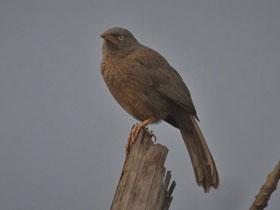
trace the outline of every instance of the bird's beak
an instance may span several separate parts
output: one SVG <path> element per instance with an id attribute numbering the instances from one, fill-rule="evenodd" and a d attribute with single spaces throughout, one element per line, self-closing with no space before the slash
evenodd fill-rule
<path id="1" fill-rule="evenodd" d="M 117 43 L 117 41 L 115 37 L 107 33 L 103 33 L 102 35 L 101 33 L 101 38 L 103 38 L 105 40 L 109 41 L 113 43 Z"/>

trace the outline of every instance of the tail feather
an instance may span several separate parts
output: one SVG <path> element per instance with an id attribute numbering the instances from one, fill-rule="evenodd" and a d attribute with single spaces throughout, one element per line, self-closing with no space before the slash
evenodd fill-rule
<path id="1" fill-rule="evenodd" d="M 181 117 L 177 121 L 184 141 L 188 150 L 194 170 L 195 175 L 197 184 L 203 187 L 205 192 L 209 192 L 211 187 L 218 188 L 219 184 L 219 178 L 215 163 L 202 133 L 195 119 L 192 115 L 187 114 Z"/>

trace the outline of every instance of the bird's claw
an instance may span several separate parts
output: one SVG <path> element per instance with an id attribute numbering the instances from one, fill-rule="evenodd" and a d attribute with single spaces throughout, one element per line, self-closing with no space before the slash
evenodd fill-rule
<path id="1" fill-rule="evenodd" d="M 151 137 L 151 138 L 155 144 L 156 140 L 157 142 L 157 137 L 156 136 L 153 132 L 153 130 L 149 130 L 148 128 L 145 128 L 145 130 L 148 136 Z"/>

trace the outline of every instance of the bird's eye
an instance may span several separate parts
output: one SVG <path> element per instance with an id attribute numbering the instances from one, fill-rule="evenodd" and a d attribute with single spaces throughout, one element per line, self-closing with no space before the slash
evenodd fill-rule
<path id="1" fill-rule="evenodd" d="M 120 35 L 122 36 L 118 36 L 118 38 L 121 42 L 124 38 L 124 36 Z"/>

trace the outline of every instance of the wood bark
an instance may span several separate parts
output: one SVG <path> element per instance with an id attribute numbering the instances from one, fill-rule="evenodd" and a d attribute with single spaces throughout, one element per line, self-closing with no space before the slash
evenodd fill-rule
<path id="1" fill-rule="evenodd" d="M 279 161 L 274 170 L 269 174 L 268 173 L 267 179 L 263 186 L 261 187 L 260 192 L 256 195 L 255 200 L 252 205 L 250 209 L 251 210 L 260 210 L 264 209 L 267 205 L 268 201 L 269 200 L 272 193 L 276 188 L 277 186 L 277 184 L 280 178 L 280 161 Z"/>
<path id="2" fill-rule="evenodd" d="M 168 210 L 173 197 L 171 196 L 176 184 L 174 180 L 168 190 L 168 188 L 171 177 L 170 171 L 166 172 L 164 164 L 168 151 L 166 147 L 159 144 L 154 144 L 143 128 L 137 137 L 135 144 L 133 144 L 126 158 L 116 192 L 111 206 L 111 210 Z"/>

